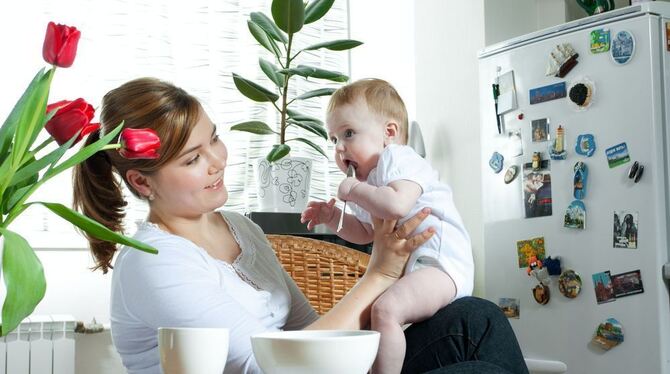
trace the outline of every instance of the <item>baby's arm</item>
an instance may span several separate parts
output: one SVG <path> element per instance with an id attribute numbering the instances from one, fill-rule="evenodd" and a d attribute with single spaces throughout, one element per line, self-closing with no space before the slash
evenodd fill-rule
<path id="1" fill-rule="evenodd" d="M 309 202 L 307 207 L 301 216 L 301 223 L 308 222 L 307 229 L 311 230 L 318 224 L 325 224 L 329 229 L 337 234 L 340 238 L 356 244 L 367 244 L 371 242 L 373 237 L 372 226 L 361 222 L 353 215 L 349 214 L 345 214 L 343 224 L 343 228 L 338 233 L 337 231 L 341 210 L 335 206 L 335 200 L 331 199 L 329 202 Z"/>
<path id="2" fill-rule="evenodd" d="M 373 216 L 383 219 L 399 219 L 407 215 L 415 205 L 422 192 L 421 186 L 413 181 L 405 180 L 399 180 L 392 182 L 386 186 L 377 187 L 359 181 L 351 177 L 346 179 L 339 185 L 338 196 L 341 200 L 352 201 L 367 211 Z"/>

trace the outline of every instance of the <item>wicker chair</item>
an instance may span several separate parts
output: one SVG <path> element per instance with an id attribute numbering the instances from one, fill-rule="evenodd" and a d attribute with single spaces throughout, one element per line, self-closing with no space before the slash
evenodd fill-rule
<path id="1" fill-rule="evenodd" d="M 324 314 L 334 306 L 356 283 L 364 273 L 369 261 L 369 255 L 365 253 L 339 245 L 315 239 L 286 235 L 267 235 L 280 262 L 308 299 L 310 303 L 319 314 Z"/>

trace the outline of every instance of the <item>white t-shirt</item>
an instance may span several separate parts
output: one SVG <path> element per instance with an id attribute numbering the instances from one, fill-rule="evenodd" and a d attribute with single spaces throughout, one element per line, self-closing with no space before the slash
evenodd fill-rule
<path id="1" fill-rule="evenodd" d="M 225 373 L 261 373 L 252 354 L 250 336 L 259 332 L 301 329 L 319 317 L 291 278 L 282 268 L 262 230 L 247 218 L 237 213 L 221 212 L 241 249 L 239 257 L 231 264 L 213 258 L 205 250 L 186 239 L 163 231 L 154 224 L 142 222 L 133 238 L 154 246 L 159 252 L 157 256 L 124 246 L 114 264 L 111 297 L 111 329 L 113 341 L 129 373 L 153 374 L 160 373 L 157 327 L 225 327 L 230 329 L 230 341 Z"/>
<path id="2" fill-rule="evenodd" d="M 435 235 L 412 254 L 406 267 L 406 273 L 428 266 L 432 266 L 440 268 L 449 274 L 456 284 L 457 289 L 456 298 L 472 295 L 474 280 L 474 266 L 470 239 L 452 199 L 452 193 L 449 186 L 439 181 L 438 174 L 427 161 L 421 157 L 409 146 L 392 144 L 384 148 L 375 169 L 368 174 L 367 183 L 376 187 L 385 186 L 397 180 L 408 180 L 416 183 L 422 188 L 422 192 L 415 205 L 408 214 L 399 220 L 398 224 L 401 224 L 425 207 L 431 208 L 431 215 L 424 220 L 413 233 L 419 233 L 433 226 L 436 230 Z M 371 224 L 370 214 L 356 204 L 349 202 L 348 206 L 360 221 Z"/>

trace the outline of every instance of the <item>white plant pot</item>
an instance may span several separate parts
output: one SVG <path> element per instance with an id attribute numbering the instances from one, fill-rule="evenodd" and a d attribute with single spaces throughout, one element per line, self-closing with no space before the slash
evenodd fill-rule
<path id="1" fill-rule="evenodd" d="M 312 161 L 310 159 L 299 157 L 285 157 L 271 164 L 264 158 L 258 161 L 256 170 L 258 194 L 259 210 L 266 212 L 302 212 L 306 206 L 308 201 L 311 177 Z"/>

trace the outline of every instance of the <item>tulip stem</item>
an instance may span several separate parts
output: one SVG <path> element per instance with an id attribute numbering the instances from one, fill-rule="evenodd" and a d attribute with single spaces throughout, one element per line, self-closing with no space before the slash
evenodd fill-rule
<path id="1" fill-rule="evenodd" d="M 54 139 L 53 137 L 49 137 L 32 151 L 33 154 L 36 154 L 49 144 L 54 141 Z"/>
<path id="2" fill-rule="evenodd" d="M 120 149 L 123 146 L 119 143 L 115 143 L 117 144 L 108 144 L 102 147 L 100 150 L 101 150 Z"/>

